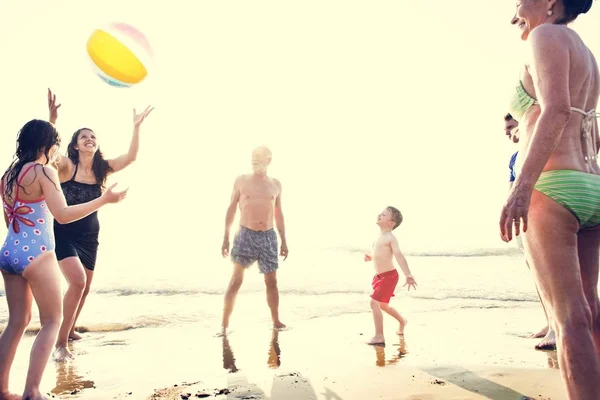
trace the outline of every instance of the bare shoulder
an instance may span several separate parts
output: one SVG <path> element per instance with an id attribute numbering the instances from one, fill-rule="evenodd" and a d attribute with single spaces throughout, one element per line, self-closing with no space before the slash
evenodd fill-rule
<path id="1" fill-rule="evenodd" d="M 249 175 L 245 174 L 241 174 L 243 175 L 238 175 L 235 180 L 234 183 L 235 186 L 238 187 L 244 184 L 248 179 Z"/>
<path id="2" fill-rule="evenodd" d="M 575 33 L 571 29 L 561 25 L 551 24 L 541 24 L 532 30 L 529 35 L 529 39 L 534 43 L 545 43 L 552 42 L 557 40 L 570 38 L 573 33 Z"/>
<path id="3" fill-rule="evenodd" d="M 273 183 L 278 190 L 281 191 L 282 187 L 281 183 L 278 179 L 274 178 L 271 178 Z"/>
<path id="4" fill-rule="evenodd" d="M 396 239 L 395 235 L 391 232 L 387 232 L 382 235 L 383 242 L 384 241 L 387 243 L 392 243 L 396 241 Z"/>
<path id="5" fill-rule="evenodd" d="M 35 168 L 36 172 L 40 171 L 47 177 L 54 178 L 58 179 L 59 175 L 59 171 L 57 171 L 54 167 L 47 165 L 41 165 L 37 164 Z M 42 178 L 40 177 L 38 176 L 38 178 Z"/>
<path id="6" fill-rule="evenodd" d="M 72 160 L 68 157 L 61 155 L 59 159 L 57 164 L 58 176 L 62 182 L 69 180 L 73 175 L 75 166 Z"/>
<path id="7" fill-rule="evenodd" d="M 577 34 L 569 28 L 560 25 L 548 24 L 543 24 L 533 29 L 529 35 L 528 39 L 530 52 L 534 54 L 540 54 L 549 55 L 559 53 L 562 51 L 568 51 L 568 48 L 574 44 L 574 39 Z"/>

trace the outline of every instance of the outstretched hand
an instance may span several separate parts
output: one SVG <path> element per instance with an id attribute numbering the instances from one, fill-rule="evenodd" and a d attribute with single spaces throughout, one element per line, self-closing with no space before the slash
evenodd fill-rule
<path id="1" fill-rule="evenodd" d="M 149 106 L 141 113 L 139 115 L 134 107 L 133 112 L 133 118 L 134 126 L 137 127 L 141 125 L 141 124 L 144 120 L 151 112 L 155 108 L 151 106 Z"/>
<path id="2" fill-rule="evenodd" d="M 60 108 L 61 104 L 56 105 L 56 95 L 52 93 L 51 89 L 48 88 L 48 100 L 49 118 L 49 122 L 55 124 L 58 117 L 58 108 Z"/>
<path id="3" fill-rule="evenodd" d="M 120 191 L 118 191 L 114 190 L 115 186 L 117 185 L 117 183 L 113 183 L 107 190 L 104 194 L 107 203 L 117 203 L 124 199 L 125 198 L 127 194 L 128 188 L 124 190 Z"/>
<path id="4" fill-rule="evenodd" d="M 372 261 L 372 256 L 369 254 L 365 253 L 364 257 L 364 261 L 367 262 Z"/>
<path id="5" fill-rule="evenodd" d="M 402 286 L 404 287 L 408 285 L 408 290 L 409 292 L 411 287 L 416 290 L 417 283 L 416 282 L 416 281 L 412 275 L 408 275 L 407 277 L 406 275 L 406 281 L 404 285 Z"/>

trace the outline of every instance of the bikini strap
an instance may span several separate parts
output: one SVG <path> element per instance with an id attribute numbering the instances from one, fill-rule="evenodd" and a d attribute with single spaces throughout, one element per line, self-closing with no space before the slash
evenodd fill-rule
<path id="1" fill-rule="evenodd" d="M 16 191 L 14 199 L 13 207 L 15 206 L 17 202 L 20 185 L 25 175 L 33 168 L 41 164 L 35 163 L 33 163 L 33 164 L 26 168 L 25 171 L 20 173 L 20 175 L 17 180 Z"/>
<path id="2" fill-rule="evenodd" d="M 589 162 L 597 159 L 598 151 L 599 151 L 597 142 L 596 137 L 598 133 L 597 130 L 597 124 L 593 123 L 595 119 L 600 118 L 600 114 L 594 109 L 587 112 L 583 110 L 576 107 L 571 107 L 571 110 L 575 111 L 583 115 L 581 130 L 582 135 L 589 136 L 584 139 L 591 141 L 592 149 L 591 153 L 588 149 L 587 154 L 584 159 Z"/>

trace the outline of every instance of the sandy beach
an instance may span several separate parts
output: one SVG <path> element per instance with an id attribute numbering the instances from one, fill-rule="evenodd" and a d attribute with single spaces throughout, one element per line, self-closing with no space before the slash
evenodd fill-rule
<path id="1" fill-rule="evenodd" d="M 396 326 L 389 317 L 385 319 L 386 347 L 365 345 L 373 333 L 371 314 L 367 312 L 327 318 L 316 318 L 294 324 L 287 331 L 275 332 L 262 320 L 248 317 L 251 305 L 240 303 L 238 319 L 228 337 L 219 337 L 204 324 L 188 324 L 105 333 L 99 332 L 87 333 L 82 341 L 73 346 L 77 359 L 62 363 L 50 362 L 42 386 L 56 399 L 178 399 L 187 398 L 300 400 L 305 399 L 341 400 L 362 399 L 495 399 L 565 399 L 554 352 L 534 351 L 535 339 L 523 338 L 543 325 L 543 315 L 537 306 L 527 305 L 517 308 L 477 308 L 407 314 L 409 321 L 404 339 L 395 334 Z M 17 356 L 12 377 L 12 388 L 22 387 L 32 336 L 26 336 Z"/>

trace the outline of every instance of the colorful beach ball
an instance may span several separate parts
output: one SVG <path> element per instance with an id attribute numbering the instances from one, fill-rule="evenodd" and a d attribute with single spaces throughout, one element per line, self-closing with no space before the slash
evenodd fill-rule
<path id="1" fill-rule="evenodd" d="M 145 35 L 134 27 L 124 23 L 113 23 L 95 30 L 88 39 L 87 46 L 87 51 L 95 71 L 100 78 L 109 84 L 116 87 L 131 87 L 143 81 L 148 76 L 148 69 L 152 60 L 153 54 L 150 44 Z"/>

